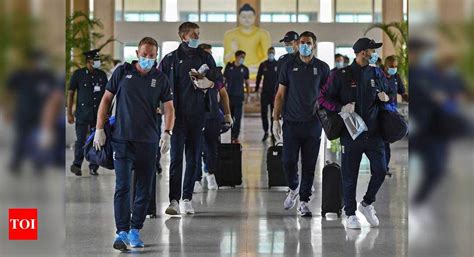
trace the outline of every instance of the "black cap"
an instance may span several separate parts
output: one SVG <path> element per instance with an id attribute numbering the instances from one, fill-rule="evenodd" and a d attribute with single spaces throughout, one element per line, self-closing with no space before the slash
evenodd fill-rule
<path id="1" fill-rule="evenodd" d="M 364 50 L 371 49 L 376 49 L 381 47 L 382 45 L 382 43 L 376 43 L 373 39 L 365 38 L 359 38 L 353 46 L 353 49 L 355 53 L 358 53 Z"/>
<path id="2" fill-rule="evenodd" d="M 279 41 L 280 42 L 290 42 L 294 40 L 298 40 L 299 36 L 297 32 L 293 31 L 289 31 L 285 34 L 284 38 Z"/>
<path id="3" fill-rule="evenodd" d="M 87 59 L 94 59 L 99 58 L 100 55 L 99 54 L 100 49 L 95 49 L 85 52 L 83 52 L 83 54 L 86 58 Z"/>

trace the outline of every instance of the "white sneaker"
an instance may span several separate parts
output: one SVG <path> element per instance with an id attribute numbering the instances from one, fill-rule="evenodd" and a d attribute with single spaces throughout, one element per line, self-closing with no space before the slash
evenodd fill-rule
<path id="1" fill-rule="evenodd" d="M 356 215 L 352 215 L 348 217 L 347 216 L 346 224 L 346 228 L 349 229 L 361 229 L 361 226 L 358 217 Z"/>
<path id="2" fill-rule="evenodd" d="M 298 188 L 294 190 L 292 190 L 290 189 L 286 199 L 285 198 L 284 205 L 284 209 L 287 210 L 291 209 L 295 206 L 297 198 L 299 194 L 299 188 Z"/>
<path id="3" fill-rule="evenodd" d="M 298 208 L 298 214 L 302 216 L 303 217 L 311 217 L 312 215 L 312 214 L 309 208 L 309 203 L 307 202 L 301 201 Z"/>
<path id="4" fill-rule="evenodd" d="M 196 181 L 194 187 L 193 193 L 202 193 L 203 191 L 201 184 L 199 181 Z"/>
<path id="5" fill-rule="evenodd" d="M 180 209 L 178 201 L 174 200 L 172 200 L 168 208 L 165 210 L 165 214 L 172 215 L 179 215 L 180 213 Z"/>
<path id="6" fill-rule="evenodd" d="M 194 214 L 195 212 L 192 206 L 192 202 L 190 200 L 186 199 L 183 201 L 184 205 L 184 213 L 187 214 Z"/>
<path id="7" fill-rule="evenodd" d="M 211 190 L 217 190 L 218 188 L 217 181 L 216 183 L 215 175 L 213 174 L 208 174 L 206 177 L 207 182 L 208 186 L 208 189 Z"/>
<path id="8" fill-rule="evenodd" d="M 371 226 L 371 227 L 375 227 L 379 226 L 379 220 L 375 214 L 377 213 L 372 205 L 369 205 L 365 207 L 361 204 L 359 204 L 358 209 L 365 217 L 367 221 Z"/>

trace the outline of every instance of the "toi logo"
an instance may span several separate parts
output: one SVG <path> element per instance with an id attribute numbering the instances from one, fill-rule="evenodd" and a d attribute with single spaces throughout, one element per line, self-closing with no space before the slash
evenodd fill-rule
<path id="1" fill-rule="evenodd" d="M 38 233 L 37 214 L 37 209 L 31 209 L 9 209 L 9 240 L 37 240 Z"/>

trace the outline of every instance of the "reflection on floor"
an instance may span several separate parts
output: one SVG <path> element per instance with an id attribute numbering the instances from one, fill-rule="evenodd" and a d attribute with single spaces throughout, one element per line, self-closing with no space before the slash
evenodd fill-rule
<path id="1" fill-rule="evenodd" d="M 303 218 L 297 217 L 295 208 L 290 211 L 283 210 L 284 189 L 268 189 L 265 161 L 265 153 L 268 145 L 260 142 L 262 134 L 260 118 L 250 117 L 244 119 L 242 141 L 244 150 L 243 175 L 244 184 L 240 188 L 206 192 L 193 195 L 193 205 L 196 211 L 196 215 L 171 218 L 163 213 L 168 204 L 168 155 L 163 159 L 164 175 L 158 178 L 157 187 L 157 205 L 159 216 L 155 219 L 147 219 L 141 234 L 147 248 L 128 254 L 143 256 L 186 256 L 193 257 L 234 256 L 406 256 L 408 239 L 407 232 L 407 142 L 401 142 L 392 146 L 391 170 L 395 175 L 387 179 L 378 195 L 375 205 L 381 224 L 379 228 L 371 229 L 362 217 L 363 227 L 361 231 L 346 231 L 343 225 L 344 219 L 329 216 L 326 220 L 320 217 L 321 193 L 321 161 L 318 164 L 314 186 L 316 190 L 312 196 L 311 207 L 314 218 Z M 115 231 L 113 211 L 114 172 L 100 168 L 98 177 L 92 177 L 83 171 L 83 177 L 74 177 L 67 169 L 66 188 L 66 242 L 67 256 L 115 256 L 119 253 L 111 248 Z M 369 173 L 361 171 L 357 197 L 360 202 L 368 183 Z M 67 150 L 67 168 L 72 162 L 73 151 Z"/>

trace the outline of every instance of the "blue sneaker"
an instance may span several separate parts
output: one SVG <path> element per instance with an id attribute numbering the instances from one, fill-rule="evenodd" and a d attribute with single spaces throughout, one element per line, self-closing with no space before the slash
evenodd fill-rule
<path id="1" fill-rule="evenodd" d="M 143 242 L 140 238 L 139 230 L 137 229 L 131 229 L 128 235 L 128 239 L 132 248 L 142 248 L 144 247 L 144 243 Z"/>
<path id="2" fill-rule="evenodd" d="M 130 245 L 127 232 L 126 231 L 122 231 L 117 234 L 116 235 L 115 240 L 113 244 L 113 248 L 121 251 L 125 251 L 128 250 L 128 246 Z"/>

